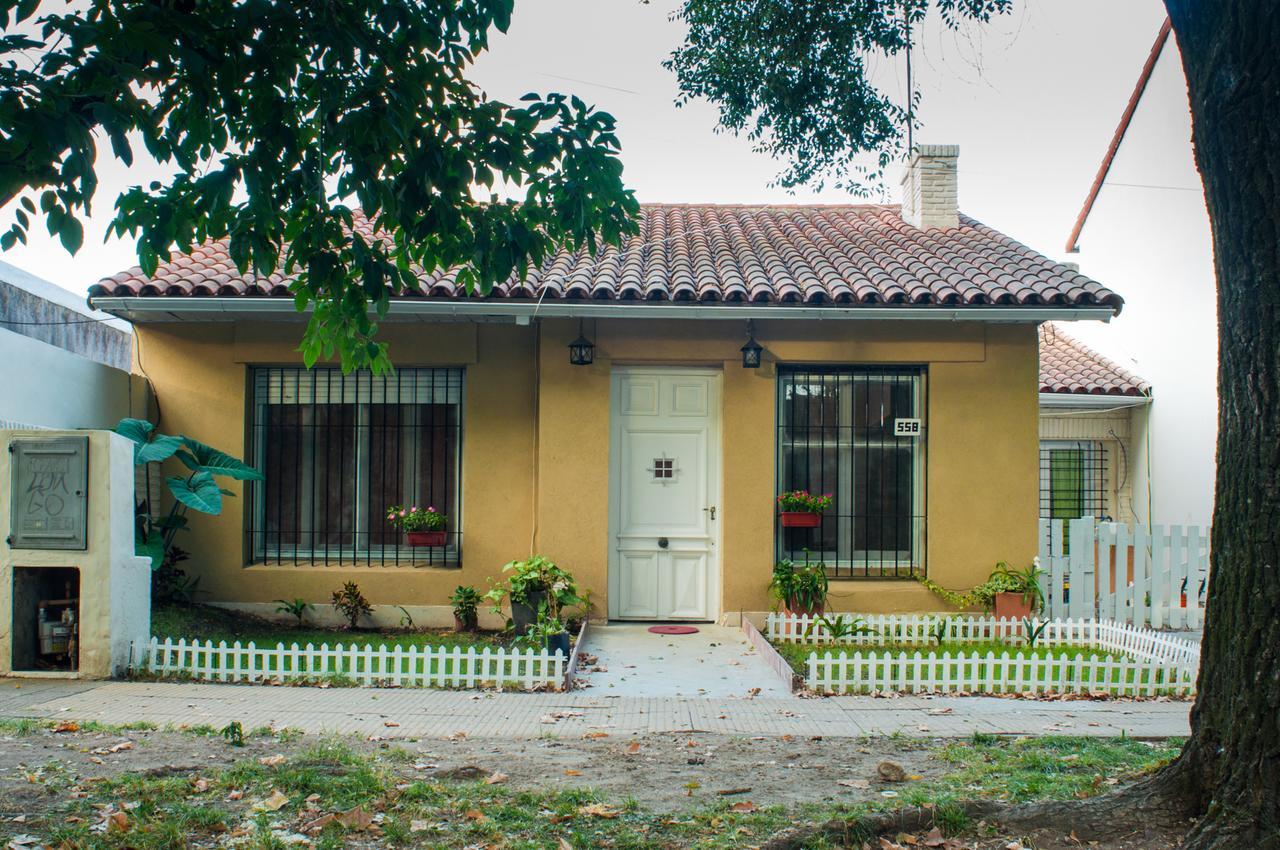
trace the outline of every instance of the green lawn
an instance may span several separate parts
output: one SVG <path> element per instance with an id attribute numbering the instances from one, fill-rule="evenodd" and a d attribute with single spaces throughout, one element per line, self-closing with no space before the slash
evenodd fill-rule
<path id="1" fill-rule="evenodd" d="M 1108 650 L 1092 646 L 1043 646 L 1029 647 L 1020 642 L 984 641 L 971 643 L 945 642 L 940 645 L 905 644 L 893 643 L 864 645 L 842 644 L 819 644 L 774 642 L 774 646 L 799 675 L 807 675 L 807 659 L 816 652 L 821 659 L 829 652 L 836 658 L 843 652 L 850 656 L 859 652 L 865 655 L 875 653 L 880 655 L 905 653 L 912 658 L 917 651 L 926 658 L 931 652 L 938 655 L 949 653 L 954 657 L 961 653 L 985 655 L 992 653 L 998 658 L 1006 651 L 1012 660 L 1020 651 L 1024 658 L 1053 656 L 1071 658 L 1082 656 L 1097 655 L 1099 659 L 1119 656 Z"/>
<path id="2" fill-rule="evenodd" d="M 153 609 L 152 614 L 152 635 L 162 640 L 168 638 L 232 643 L 239 640 L 242 644 L 253 641 L 260 647 L 274 647 L 277 643 L 305 645 L 309 643 L 316 645 L 350 644 L 393 647 L 397 645 L 404 647 L 474 646 L 478 648 L 508 646 L 510 641 L 504 632 L 459 633 L 448 630 L 428 630 L 356 631 L 316 628 L 297 629 L 285 624 L 272 622 L 214 606 L 198 605 L 174 605 Z"/>

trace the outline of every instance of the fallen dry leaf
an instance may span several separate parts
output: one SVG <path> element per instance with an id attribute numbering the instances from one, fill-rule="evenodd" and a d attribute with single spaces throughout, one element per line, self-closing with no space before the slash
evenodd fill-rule
<path id="1" fill-rule="evenodd" d="M 384 726 L 390 728 L 399 727 L 400 725 L 399 723 L 391 720 L 384 721 Z"/>
<path id="2" fill-rule="evenodd" d="M 492 785 L 505 783 L 510 778 L 506 773 L 496 772 L 488 776 L 483 782 L 488 785 Z"/>
<path id="3" fill-rule="evenodd" d="M 600 739 L 609 737 L 608 733 L 601 731 L 589 731 L 582 735 L 582 739 Z"/>
<path id="4" fill-rule="evenodd" d="M 286 761 L 286 757 L 282 754 L 274 754 L 274 755 L 259 757 L 258 763 L 265 766 L 278 766 Z"/>
<path id="5" fill-rule="evenodd" d="M 572 845 L 568 840 L 563 837 L 559 837 L 558 844 L 559 850 L 574 850 Z"/>
<path id="6" fill-rule="evenodd" d="M 839 780 L 837 784 L 843 786 L 858 789 L 869 789 L 871 784 L 869 780 L 853 779 L 848 779 L 846 780 Z"/>
<path id="7" fill-rule="evenodd" d="M 242 799 L 243 795 L 243 791 L 239 790 L 233 790 L 229 792 L 226 798 L 229 801 L 233 801 Z"/>
<path id="8" fill-rule="evenodd" d="M 603 804 L 592 804 L 580 807 L 578 811 L 582 814 L 607 819 L 613 819 L 619 816 L 620 810 L 611 807 Z"/>
<path id="9" fill-rule="evenodd" d="M 424 832 L 430 830 L 430 823 L 425 820 L 411 820 L 410 825 L 410 833 Z"/>
<path id="10" fill-rule="evenodd" d="M 571 768 L 564 770 L 564 775 L 569 776 L 580 776 L 583 774 L 579 771 Z"/>
<path id="11" fill-rule="evenodd" d="M 110 814 L 107 818 L 107 827 L 109 832 L 127 832 L 130 827 L 129 818 L 125 812 L 120 811 Z"/>
<path id="12" fill-rule="evenodd" d="M 209 781 L 203 778 L 197 778 L 191 783 L 194 793 L 205 793 L 209 788 Z"/>
<path id="13" fill-rule="evenodd" d="M 731 804 L 730 811 L 737 813 L 753 813 L 758 811 L 758 807 L 751 801 L 742 801 Z"/>
<path id="14" fill-rule="evenodd" d="M 467 819 L 479 822 L 487 820 L 486 814 L 477 809 L 470 809 L 464 812 L 464 815 Z"/>
<path id="15" fill-rule="evenodd" d="M 631 742 L 626 749 L 626 754 L 633 755 L 639 753 L 641 749 L 641 746 L 639 742 Z"/>
<path id="16" fill-rule="evenodd" d="M 267 811 L 278 811 L 290 802 L 288 796 L 277 789 L 273 789 L 271 793 L 268 797 L 256 804 L 255 808 Z"/>
<path id="17" fill-rule="evenodd" d="M 353 808 L 345 812 L 335 815 L 336 820 L 348 829 L 356 831 L 363 831 L 368 830 L 373 823 L 372 817 L 364 810 L 363 806 L 358 805 Z"/>
<path id="18" fill-rule="evenodd" d="M 55 726 L 53 730 L 54 733 L 73 733 L 79 731 L 79 725 L 73 721 L 62 721 Z"/>
<path id="19" fill-rule="evenodd" d="M 336 816 L 331 813 L 317 818 L 303 825 L 301 829 L 302 833 L 312 834 L 320 832 L 325 827 L 332 823 L 336 822 Z"/>

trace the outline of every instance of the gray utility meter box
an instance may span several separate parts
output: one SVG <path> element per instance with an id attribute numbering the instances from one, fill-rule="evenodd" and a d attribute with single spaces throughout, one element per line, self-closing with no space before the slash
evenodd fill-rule
<path id="1" fill-rule="evenodd" d="M 31 438 L 13 439 L 8 447 L 11 457 L 11 521 L 9 545 L 12 549 L 83 550 L 87 549 L 88 477 L 89 441 L 87 437 L 53 437 L 47 439 Z"/>

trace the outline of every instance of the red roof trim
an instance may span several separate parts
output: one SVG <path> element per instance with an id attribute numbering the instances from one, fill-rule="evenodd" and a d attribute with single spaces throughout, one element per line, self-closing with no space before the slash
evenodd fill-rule
<path id="1" fill-rule="evenodd" d="M 1078 253 L 1080 235 L 1129 126 L 1171 30 L 1171 20 L 1166 17 L 1144 64 L 1136 85 L 1131 95 L 1090 189 L 1084 204 L 1077 217 L 1067 240 L 1066 249 L 1067 253 Z"/>

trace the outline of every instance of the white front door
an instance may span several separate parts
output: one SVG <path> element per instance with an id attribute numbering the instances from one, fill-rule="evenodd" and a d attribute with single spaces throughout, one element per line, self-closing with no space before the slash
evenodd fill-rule
<path id="1" fill-rule="evenodd" d="M 710 620 L 716 618 L 719 580 L 716 552 L 716 507 L 719 496 L 719 429 L 720 375 L 711 370 L 619 368 L 612 375 L 612 423 L 610 501 L 611 536 L 608 613 L 611 619 L 660 620 Z"/>

